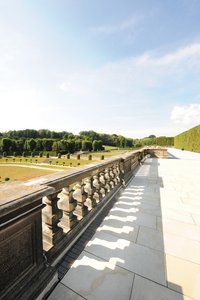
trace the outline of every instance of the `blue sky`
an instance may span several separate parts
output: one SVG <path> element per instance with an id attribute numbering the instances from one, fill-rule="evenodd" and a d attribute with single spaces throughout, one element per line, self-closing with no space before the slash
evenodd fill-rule
<path id="1" fill-rule="evenodd" d="M 100 132 L 121 134 L 128 137 L 144 137 L 151 134 L 173 136 L 200 123 L 200 0 L 170 0 L 166 1 L 154 0 L 55 0 L 0 0 L 0 98 L 1 108 L 0 131 L 31 128 L 38 129 L 44 128 L 57 131 L 65 130 L 70 132 L 77 133 L 83 130 L 92 130 Z"/>

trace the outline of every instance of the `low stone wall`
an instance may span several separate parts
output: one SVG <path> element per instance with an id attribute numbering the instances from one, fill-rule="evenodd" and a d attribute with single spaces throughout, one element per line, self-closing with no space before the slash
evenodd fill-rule
<path id="1" fill-rule="evenodd" d="M 150 149 L 145 149 L 144 151 L 144 155 L 150 154 L 151 157 L 164 158 L 168 158 L 167 148 L 148 148 Z"/>
<path id="2" fill-rule="evenodd" d="M 41 211 L 44 206 L 42 202 L 42 198 L 52 192 L 53 189 L 49 187 L 37 186 L 33 186 L 29 187 L 20 185 L 22 186 L 15 186 L 12 188 L 5 188 L 0 190 L 0 201 L 1 205 L 0 214 L 0 228 L 1 226 L 0 237 L 1 252 L 0 259 L 0 299 L 32 299 L 45 289 L 47 281 L 52 283 L 56 281 L 56 270 L 50 266 L 47 266 L 43 258 L 42 235 Z"/>

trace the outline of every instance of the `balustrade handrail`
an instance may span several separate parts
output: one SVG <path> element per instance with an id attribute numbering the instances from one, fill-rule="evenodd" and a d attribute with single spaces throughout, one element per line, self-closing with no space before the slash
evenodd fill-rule
<path id="1" fill-rule="evenodd" d="M 136 154 L 142 151 L 135 150 L 121 155 L 116 155 L 115 157 L 107 158 L 102 162 L 97 162 L 93 163 L 83 166 L 79 166 L 79 167 L 68 170 L 66 174 L 64 171 L 57 172 L 49 175 L 45 175 L 40 177 L 36 179 L 32 179 L 27 181 L 26 185 L 32 185 L 32 183 L 40 184 L 45 185 L 51 185 L 51 186 L 59 182 L 62 184 L 62 182 L 68 180 L 69 182 L 71 181 L 73 182 L 75 178 L 84 177 L 91 173 L 92 172 L 96 172 L 97 169 L 101 170 L 102 169 L 106 166 L 115 162 L 121 161 L 125 161 L 129 159 L 135 154 Z"/>

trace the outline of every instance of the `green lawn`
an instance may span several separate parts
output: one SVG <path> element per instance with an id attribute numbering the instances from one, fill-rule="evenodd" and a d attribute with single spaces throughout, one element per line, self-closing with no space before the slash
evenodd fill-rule
<path id="1" fill-rule="evenodd" d="M 127 152 L 127 150 L 113 150 L 108 152 L 97 152 L 91 153 L 93 159 L 89 161 L 88 156 L 89 154 L 85 155 L 85 154 L 81 155 L 81 159 L 79 161 L 76 155 L 73 155 L 69 160 L 65 155 L 61 158 L 52 157 L 48 158 L 44 157 L 1 157 L 0 160 L 0 183 L 6 182 L 5 181 L 6 176 L 11 179 L 7 182 L 13 181 L 17 181 L 21 180 L 24 181 L 36 177 L 44 175 L 61 170 L 66 170 L 70 167 L 76 167 L 85 165 L 90 164 L 96 161 L 100 161 L 102 154 L 104 158 L 113 156 L 121 154 Z M 31 168 L 32 165 L 35 168 Z M 50 170 L 54 168 L 56 170 Z M 44 168 L 46 169 L 39 169 Z"/>
<path id="2" fill-rule="evenodd" d="M 118 150 L 118 147 L 110 146 L 104 145 L 103 148 L 104 146 L 105 150 Z"/>
<path id="3" fill-rule="evenodd" d="M 96 152 L 91 154 L 95 156 L 100 156 L 104 155 L 104 157 L 108 156 L 111 157 L 109 156 L 114 156 L 122 154 L 128 151 L 126 150 L 111 150 L 113 151 L 105 152 Z"/>
<path id="4" fill-rule="evenodd" d="M 46 175 L 52 173 L 56 172 L 48 169 L 45 170 L 37 168 L 31 168 L 14 166 L 1 166 L 0 164 L 0 183 L 4 183 L 5 182 L 5 178 L 9 178 L 9 181 L 6 182 L 20 181 L 24 181 L 40 176 Z"/>

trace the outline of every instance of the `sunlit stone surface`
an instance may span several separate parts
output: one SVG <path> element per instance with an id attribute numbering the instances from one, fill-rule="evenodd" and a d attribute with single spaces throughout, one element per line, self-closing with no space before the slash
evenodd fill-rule
<path id="1" fill-rule="evenodd" d="M 200 294 L 200 181 L 200 155 L 176 150 L 168 150 L 178 159 L 148 159 L 139 169 L 136 175 L 125 189 L 84 250 L 50 296 L 48 300 L 59 299 L 95 299 L 168 300 L 200 300 Z"/>

